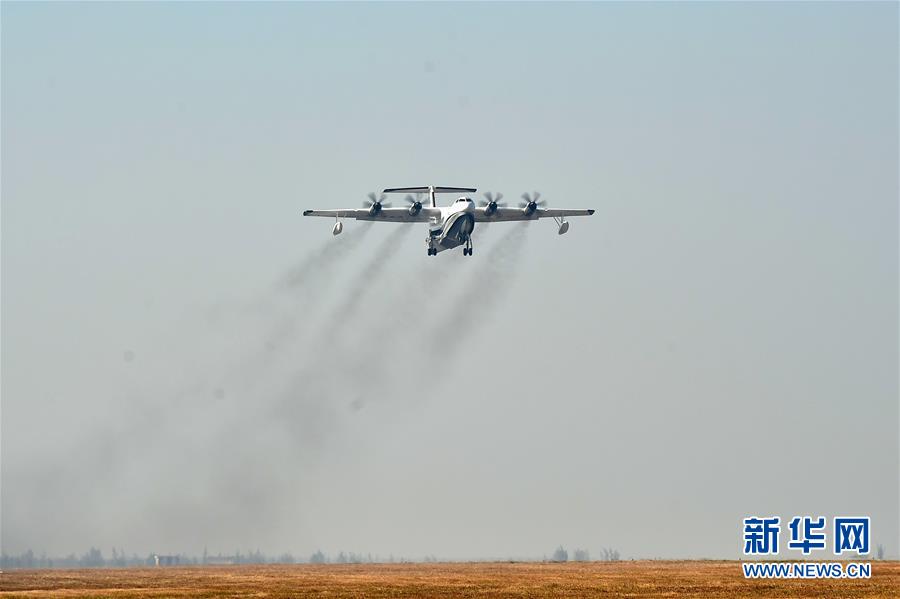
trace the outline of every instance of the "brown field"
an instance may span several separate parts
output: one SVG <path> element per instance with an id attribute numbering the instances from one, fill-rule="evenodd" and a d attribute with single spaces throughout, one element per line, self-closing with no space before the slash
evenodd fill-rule
<path id="1" fill-rule="evenodd" d="M 477 597 L 642 596 L 665 597 L 683 596 L 716 597 L 764 596 L 775 597 L 900 597 L 900 562 L 875 562 L 870 580 L 744 580 L 738 561 L 628 561 L 624 562 L 552 563 L 478 563 L 226 566 L 58 570 L 16 570 L 0 573 L 0 597 L 105 597 L 128 598 L 161 597 Z"/>

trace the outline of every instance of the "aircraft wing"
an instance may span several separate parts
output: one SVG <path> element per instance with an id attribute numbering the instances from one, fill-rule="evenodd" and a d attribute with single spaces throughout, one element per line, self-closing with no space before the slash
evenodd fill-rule
<path id="1" fill-rule="evenodd" d="M 383 208 L 374 214 L 368 209 L 304 210 L 303 216 L 315 216 L 335 218 L 343 218 L 367 221 L 402 222 L 428 222 L 431 217 L 440 217 L 440 209 L 434 208 L 422 207 L 417 214 L 411 215 L 408 208 Z"/>
<path id="2" fill-rule="evenodd" d="M 530 213 L 525 213 L 521 208 L 498 208 L 489 215 L 484 207 L 476 208 L 475 214 L 476 216 L 476 222 L 498 222 L 525 221 L 536 220 L 540 218 L 557 218 L 575 216 L 591 216 L 595 211 L 594 209 L 546 209 L 538 208 Z"/>

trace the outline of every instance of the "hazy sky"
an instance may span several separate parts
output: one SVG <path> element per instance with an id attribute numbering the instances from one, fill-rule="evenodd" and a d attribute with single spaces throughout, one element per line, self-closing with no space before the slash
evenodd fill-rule
<path id="1" fill-rule="evenodd" d="M 874 542 L 898 556 L 898 7 L 897 3 L 497 4 L 2 3 L 2 550 L 61 554 L 114 546 L 137 552 L 322 551 L 445 557 L 542 557 L 557 546 L 619 549 L 624 557 L 739 557 L 742 518 L 749 515 L 871 515 Z M 303 219 L 302 209 L 358 206 L 371 189 L 430 184 L 501 190 L 512 202 L 525 190 L 540 190 L 553 206 L 597 209 L 560 238 L 551 222 L 480 227 L 471 259 L 455 252 L 426 257 L 424 228 L 346 223 L 344 235 L 332 239 L 328 219 Z"/>

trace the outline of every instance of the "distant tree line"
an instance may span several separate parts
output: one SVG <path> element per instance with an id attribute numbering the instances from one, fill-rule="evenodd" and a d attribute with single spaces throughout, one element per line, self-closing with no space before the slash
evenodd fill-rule
<path id="1" fill-rule="evenodd" d="M 20 554 L 0 553 L 0 569 L 75 568 L 101 568 L 188 565 L 276 564 L 288 564 L 301 563 L 326 564 L 395 563 L 410 563 L 414 561 L 438 561 L 435 556 L 429 555 L 419 560 L 412 560 L 402 557 L 397 559 L 392 555 L 386 558 L 360 553 L 341 551 L 334 556 L 328 556 L 319 549 L 307 559 L 299 558 L 288 552 L 276 555 L 266 555 L 259 550 L 244 552 L 210 554 L 205 548 L 202 556 L 190 556 L 186 554 L 164 554 L 151 553 L 145 556 L 135 554 L 129 555 L 122 549 L 113 548 L 109 557 L 105 557 L 100 549 L 92 547 L 82 555 L 71 554 L 63 557 L 49 557 L 44 553 L 37 555 L 30 549 Z"/>
<path id="2" fill-rule="evenodd" d="M 426 562 L 438 562 L 437 558 L 432 555 L 427 555 L 418 560 L 413 560 L 403 557 L 396 558 L 392 555 L 388 556 L 387 558 L 369 553 L 365 554 L 359 553 L 339 551 L 335 556 L 328 556 L 320 550 L 318 550 L 310 556 L 308 563 L 315 564 L 350 564 L 373 563 L 403 563 Z"/>
<path id="3" fill-rule="evenodd" d="M 619 551 L 611 548 L 601 548 L 600 557 L 599 561 L 606 561 L 613 562 L 621 560 Z M 549 561 L 558 562 L 564 562 L 569 561 L 569 552 L 561 545 L 554 550 Z M 581 562 L 591 561 L 589 550 L 579 548 L 572 551 L 572 561 Z"/>
<path id="4" fill-rule="evenodd" d="M 18 555 L 13 555 L 5 553 L 0 554 L 0 569 L 24 568 L 28 569 L 39 568 L 91 568 L 114 567 L 129 567 L 155 565 L 155 560 L 153 554 L 143 557 L 136 554 L 127 555 L 124 550 L 112 548 L 111 557 L 105 558 L 100 549 L 93 547 L 80 556 L 73 553 L 66 556 L 49 557 L 44 553 L 37 555 L 30 549 Z"/>
<path id="5" fill-rule="evenodd" d="M 232 554 L 209 554 L 205 549 L 202 558 L 185 554 L 165 555 L 154 553 L 143 556 L 135 554 L 129 555 L 122 549 L 113 548 L 109 557 L 105 557 L 100 549 L 93 547 L 80 556 L 73 553 L 62 557 L 49 557 L 44 553 L 37 555 L 30 549 L 18 555 L 4 553 L 0 554 L 0 569 L 71 568 L 92 568 L 141 567 L 163 565 L 245 564 L 293 563 L 297 561 L 289 552 L 276 556 L 267 556 L 258 550 L 245 553 L 238 551 Z"/>
<path id="6" fill-rule="evenodd" d="M 435 555 L 426 555 L 418 559 L 390 556 L 386 557 L 370 554 L 340 551 L 334 555 L 328 555 L 319 549 L 307 558 L 298 558 L 288 552 L 269 556 L 259 550 L 243 552 L 238 549 L 232 553 L 222 553 L 210 554 L 205 548 L 201 556 L 190 556 L 186 554 L 163 554 L 152 553 L 142 556 L 135 553 L 128 555 L 123 548 L 112 548 L 107 558 L 99 548 L 92 547 L 82 555 L 70 554 L 63 557 L 49 557 L 44 553 L 37 555 L 31 550 L 18 554 L 0 553 L 0 569 L 75 568 L 112 568 L 186 565 L 280 564 L 310 563 L 315 564 L 409 563 L 420 562 L 431 563 L 439 561 Z M 552 552 L 550 559 L 544 557 L 544 561 L 563 562 L 572 561 L 581 562 L 592 561 L 588 549 L 576 548 L 571 553 L 561 545 Z M 599 554 L 599 561 L 618 561 L 620 557 L 619 551 L 610 548 L 602 548 Z M 509 561 L 532 561 L 519 559 Z M 884 548 L 879 547 L 881 556 Z"/>
<path id="7" fill-rule="evenodd" d="M 210 554 L 205 548 L 201 557 L 186 554 L 164 555 L 153 553 L 143 556 L 133 553 L 129 555 L 121 548 L 112 548 L 109 557 L 105 557 L 99 548 L 92 547 L 82 555 L 71 554 L 61 557 L 49 557 L 44 553 L 37 555 L 30 549 L 18 555 L 4 553 L 0 554 L 0 570 L 54 568 L 114 568 L 183 565 L 279 564 L 307 563 L 312 564 L 337 564 L 438 562 L 436 555 L 426 555 L 418 559 L 390 556 L 386 557 L 370 554 L 340 551 L 331 557 L 319 549 L 307 558 L 297 558 L 289 552 L 273 555 L 264 554 L 259 550 L 243 552 Z M 588 549 L 576 548 L 571 553 L 560 544 L 552 553 L 549 560 L 545 554 L 544 561 L 561 562 L 573 561 L 578 562 L 592 561 Z M 619 551 L 612 548 L 601 548 L 597 561 L 614 562 L 621 560 Z M 868 559 L 884 560 L 885 551 L 883 545 L 878 544 Z M 510 559 L 509 561 L 534 561 L 529 559 Z"/>

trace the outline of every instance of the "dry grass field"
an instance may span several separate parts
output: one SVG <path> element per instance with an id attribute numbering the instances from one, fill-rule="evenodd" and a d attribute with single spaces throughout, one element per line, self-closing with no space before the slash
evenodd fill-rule
<path id="1" fill-rule="evenodd" d="M 609 563 L 483 563 L 221 566 L 118 569 L 6 571 L 0 574 L 0 597 L 104 597 L 127 598 L 164 597 L 514 597 L 618 597 L 627 596 L 673 597 L 682 596 L 713 597 L 766 596 L 771 597 L 900 597 L 900 562 L 876 562 L 870 580 L 768 580 L 744 580 L 738 562 L 708 561 L 641 561 Z"/>

